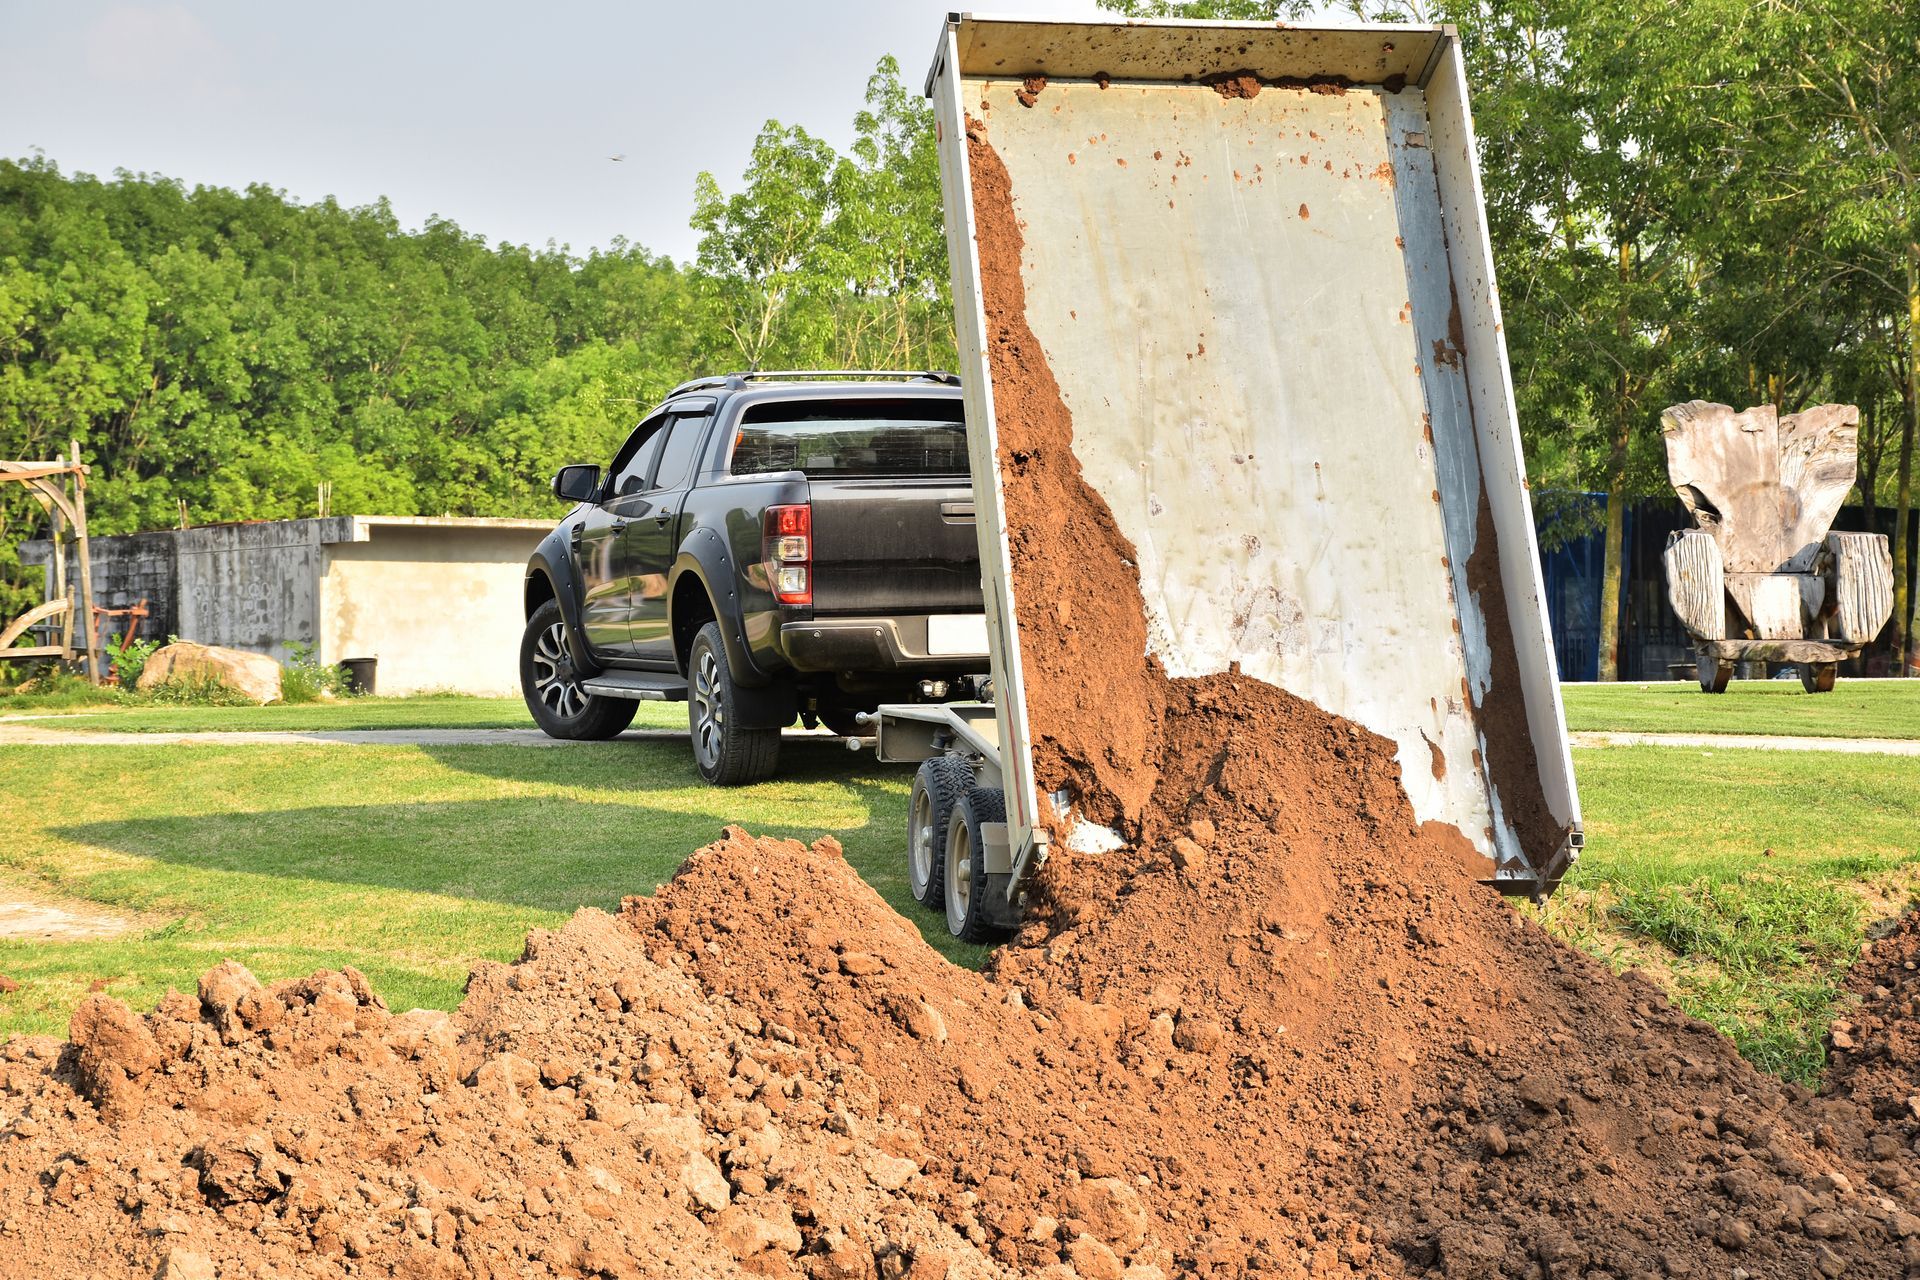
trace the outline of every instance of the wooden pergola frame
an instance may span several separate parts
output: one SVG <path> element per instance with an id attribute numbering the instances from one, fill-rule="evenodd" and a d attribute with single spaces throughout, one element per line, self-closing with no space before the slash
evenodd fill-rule
<path id="1" fill-rule="evenodd" d="M 20 461 L 0 459 L 0 483 L 21 482 L 49 515 L 51 525 L 52 569 L 48 601 L 0 627 L 0 662 L 26 658 L 50 658 L 70 662 L 85 653 L 88 678 L 96 684 L 103 680 L 102 663 L 92 624 L 92 598 L 85 497 L 88 468 L 82 461 L 78 441 L 70 442 L 70 456 L 52 461 Z M 32 628 L 59 619 L 59 644 L 11 647 Z M 68 592 L 68 543 L 72 544 L 79 599 Z"/>

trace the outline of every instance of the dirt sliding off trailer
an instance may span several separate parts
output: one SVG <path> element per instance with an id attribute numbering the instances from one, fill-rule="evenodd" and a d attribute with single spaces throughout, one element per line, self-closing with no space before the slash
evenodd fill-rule
<path id="1" fill-rule="evenodd" d="M 1041 21 L 957 15 L 946 22 L 926 88 L 935 108 L 994 691 L 991 702 L 883 707 L 874 716 L 881 759 L 922 762 L 910 802 L 909 869 L 916 896 L 972 940 L 1017 921 L 1025 884 L 1053 842 L 1126 857 L 1127 833 L 1072 783 L 1101 771 L 1099 734 L 1126 735 L 1107 693 L 1131 674 L 1107 668 L 1035 676 L 1019 624 L 1039 610 L 1072 627 L 1039 562 L 1085 531 L 1030 495 L 1032 468 L 1061 465 L 1130 552 L 1146 626 L 1141 664 L 1175 678 L 1238 670 L 1391 739 L 1417 820 L 1452 828 L 1503 891 L 1549 894 L 1581 849 L 1580 814 L 1559 698 L 1457 35 L 1448 27 Z"/>

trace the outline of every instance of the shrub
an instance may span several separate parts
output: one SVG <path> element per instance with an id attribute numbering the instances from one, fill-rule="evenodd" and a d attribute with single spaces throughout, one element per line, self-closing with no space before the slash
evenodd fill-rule
<path id="1" fill-rule="evenodd" d="M 164 645 L 161 641 L 135 639 L 126 643 L 124 651 L 120 648 L 122 637 L 116 633 L 108 639 L 107 655 L 117 680 L 121 688 L 130 690 L 134 687 L 151 655 Z"/>
<path id="2" fill-rule="evenodd" d="M 207 706 L 252 706 L 255 702 L 246 695 L 221 682 L 215 677 L 203 674 L 178 677 L 161 682 L 142 692 L 139 698 L 155 704 Z"/>
<path id="3" fill-rule="evenodd" d="M 321 663 L 316 659 L 314 645 L 298 642 L 289 642 L 290 658 L 283 666 L 281 685 L 283 702 L 290 704 L 312 702 L 327 697 L 336 697 L 346 693 L 346 676 L 340 667 Z"/>

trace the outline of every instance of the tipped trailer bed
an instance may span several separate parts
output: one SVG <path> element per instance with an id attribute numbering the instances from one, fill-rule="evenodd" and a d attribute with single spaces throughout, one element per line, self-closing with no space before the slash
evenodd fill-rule
<path id="1" fill-rule="evenodd" d="M 883 707 L 873 716 L 881 759 L 926 762 L 915 784 L 909 869 L 957 831 L 968 862 L 946 858 L 948 887 L 987 899 L 977 907 L 940 891 L 956 934 L 1016 921 L 1023 876 L 1047 850 L 1039 806 L 1069 813 L 1073 797 L 1037 795 L 1016 618 L 1049 602 L 1014 598 L 985 312 L 966 131 L 978 114 L 1007 173 L 1022 234 L 1025 314 L 1075 419 L 1075 456 L 1138 554 L 1150 649 L 1172 677 L 1241 669 L 1394 740 L 1415 816 L 1455 826 L 1487 860 L 1487 879 L 1509 892 L 1545 896 L 1579 854 L 1581 822 L 1549 633 L 1458 39 L 1450 26 L 1303 28 L 1266 24 L 1008 19 L 959 14 L 946 21 L 926 88 L 935 108 L 994 691 L 991 702 Z M 1116 836 L 1082 823 L 1068 839 L 1113 847 Z M 1252 94 L 1215 85 L 1250 75 Z"/>

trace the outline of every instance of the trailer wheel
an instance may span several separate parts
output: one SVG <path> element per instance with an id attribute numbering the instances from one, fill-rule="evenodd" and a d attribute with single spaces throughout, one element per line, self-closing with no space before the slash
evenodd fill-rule
<path id="1" fill-rule="evenodd" d="M 929 909 L 940 910 L 945 902 L 944 867 L 949 824 L 953 810 L 974 786 L 974 774 L 967 762 L 954 756 L 934 756 L 923 762 L 914 779 L 909 801 L 907 859 L 909 888 L 915 900 Z"/>
<path id="2" fill-rule="evenodd" d="M 985 824 L 1005 821 L 1004 795 L 999 789 L 974 788 L 954 807 L 948 823 L 943 875 L 948 931 L 965 942 L 981 943 L 993 940 L 997 932 L 990 920 L 988 905 L 988 878 L 984 858 L 984 842 L 981 829 Z"/>
<path id="3" fill-rule="evenodd" d="M 1804 690 L 1809 693 L 1825 693 L 1833 690 L 1837 677 L 1837 663 L 1813 663 L 1801 665 L 1800 677 Z"/>
<path id="4" fill-rule="evenodd" d="M 1703 658 L 1699 664 L 1699 681 L 1703 692 L 1716 693 L 1725 693 L 1734 671 L 1734 662 Z"/>

